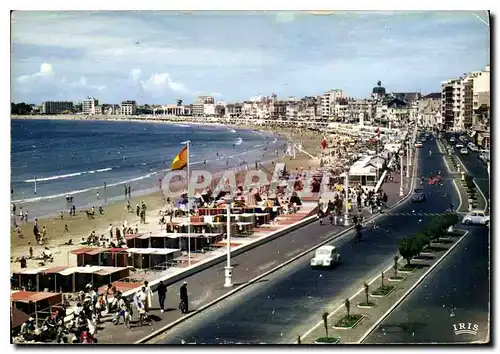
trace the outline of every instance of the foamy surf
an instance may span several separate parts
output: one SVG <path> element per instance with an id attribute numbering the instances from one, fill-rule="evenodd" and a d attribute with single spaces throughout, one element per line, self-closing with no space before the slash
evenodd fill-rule
<path id="1" fill-rule="evenodd" d="M 110 168 L 106 168 L 95 170 L 85 171 L 81 172 L 77 172 L 68 174 L 45 177 L 33 179 L 26 180 L 23 182 L 27 183 L 30 183 L 46 181 L 61 179 L 74 177 L 79 176 L 85 174 L 90 174 L 104 172 L 112 170 L 111 166 Z"/>
<path id="2" fill-rule="evenodd" d="M 243 139 L 242 138 L 238 138 L 238 139 L 235 144 L 236 145 L 241 145 L 243 143 Z"/>

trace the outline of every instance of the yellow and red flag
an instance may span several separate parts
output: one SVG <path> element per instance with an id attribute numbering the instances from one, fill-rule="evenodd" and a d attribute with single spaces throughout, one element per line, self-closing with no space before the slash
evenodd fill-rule
<path id="1" fill-rule="evenodd" d="M 181 170 L 187 166 L 188 162 L 188 148 L 186 145 L 175 157 L 171 165 L 171 170 L 175 171 L 176 170 Z"/>

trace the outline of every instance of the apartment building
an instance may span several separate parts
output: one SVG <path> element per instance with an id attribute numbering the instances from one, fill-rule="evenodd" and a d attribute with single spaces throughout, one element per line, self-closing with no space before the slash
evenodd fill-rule
<path id="1" fill-rule="evenodd" d="M 431 93 L 422 97 L 418 103 L 418 115 L 417 122 L 425 126 L 432 127 L 440 127 L 441 109 L 441 92 Z"/>
<path id="2" fill-rule="evenodd" d="M 42 114 L 58 114 L 62 113 L 66 111 L 70 111 L 70 113 L 73 109 L 73 102 L 63 101 L 45 101 L 47 102 L 42 102 L 40 112 Z"/>
<path id="3" fill-rule="evenodd" d="M 359 122 L 360 124 L 364 124 L 364 122 L 372 119 L 372 101 L 368 99 L 353 99 L 348 102 L 348 109 L 349 117 L 350 121 L 355 122 Z"/>
<path id="4" fill-rule="evenodd" d="M 444 122 L 444 129 L 449 130 L 463 130 L 472 125 L 473 105 L 473 77 L 466 75 L 462 77 L 445 81 L 441 83 L 441 112 Z"/>
<path id="5" fill-rule="evenodd" d="M 488 64 L 483 71 L 478 72 L 474 72 L 468 75 L 473 79 L 473 109 L 474 111 L 478 109 L 483 105 L 490 106 L 490 67 Z"/>
<path id="6" fill-rule="evenodd" d="M 321 98 L 321 113 L 322 117 L 327 118 L 331 116 L 333 112 L 332 111 L 332 107 L 336 101 L 342 98 L 345 98 L 343 91 L 340 89 L 333 89 L 324 93 Z"/>
<path id="7" fill-rule="evenodd" d="M 237 103 L 227 104 L 226 106 L 225 113 L 225 117 L 229 118 L 240 117 L 242 114 L 243 108 L 243 104 L 241 103 L 235 102 Z"/>
<path id="8" fill-rule="evenodd" d="M 95 115 L 96 113 L 96 107 L 99 104 L 98 99 L 97 99 L 93 97 L 86 97 L 82 102 L 82 113 L 84 114 L 91 115 Z"/>
<path id="9" fill-rule="evenodd" d="M 137 105 L 136 101 L 132 100 L 129 100 L 121 102 L 120 109 L 120 114 L 123 115 L 136 115 L 137 111 Z"/>

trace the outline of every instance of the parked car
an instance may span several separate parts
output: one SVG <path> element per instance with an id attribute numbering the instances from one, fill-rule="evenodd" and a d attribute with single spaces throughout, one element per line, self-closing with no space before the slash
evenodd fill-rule
<path id="1" fill-rule="evenodd" d="M 411 203 L 424 202 L 426 199 L 424 191 L 422 188 L 416 188 L 418 189 L 414 189 L 414 191 L 411 197 Z"/>
<path id="2" fill-rule="evenodd" d="M 454 136 L 452 136 L 449 141 L 451 142 L 455 142 L 456 140 Z"/>
<path id="3" fill-rule="evenodd" d="M 454 146 L 458 149 L 465 147 L 464 146 L 464 144 L 459 142 L 460 143 L 458 143 Z"/>
<path id="4" fill-rule="evenodd" d="M 474 152 L 478 152 L 479 150 L 479 148 L 473 143 L 471 142 L 467 145 L 470 150 Z"/>
<path id="5" fill-rule="evenodd" d="M 416 148 L 422 148 L 423 147 L 423 143 L 421 141 L 417 141 L 415 145 Z"/>
<path id="6" fill-rule="evenodd" d="M 461 147 L 460 154 L 465 155 L 469 154 L 468 153 L 468 149 L 464 147 L 462 149 Z"/>
<path id="7" fill-rule="evenodd" d="M 477 224 L 484 225 L 488 227 L 489 227 L 490 221 L 490 215 L 488 215 L 483 211 L 471 211 L 462 219 L 462 223 L 467 225 L 472 224 Z"/>
<path id="8" fill-rule="evenodd" d="M 326 245 L 320 247 L 316 250 L 314 258 L 310 262 L 311 267 L 330 267 L 336 265 L 340 262 L 340 255 L 336 250 L 335 246 L 330 245 Z"/>

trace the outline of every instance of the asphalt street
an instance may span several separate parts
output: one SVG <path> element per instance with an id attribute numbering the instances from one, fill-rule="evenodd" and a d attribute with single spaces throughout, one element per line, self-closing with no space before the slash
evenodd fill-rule
<path id="1" fill-rule="evenodd" d="M 423 216 L 398 216 L 391 213 L 440 213 L 445 211 L 451 203 L 458 206 L 458 198 L 450 180 L 446 178 L 446 170 L 435 140 L 424 143 L 424 148 L 419 157 L 419 164 L 422 174 L 427 175 L 442 170 L 446 181 L 443 186 L 423 186 L 427 196 L 427 201 L 420 204 L 405 203 L 377 221 L 378 228 L 366 227 L 361 244 L 353 244 L 353 233 L 333 243 L 341 254 L 344 263 L 331 270 L 312 270 L 309 264 L 312 254 L 305 256 L 254 284 L 167 332 L 155 342 L 167 344 L 192 343 L 221 344 L 244 343 L 248 344 L 265 343 L 293 343 L 297 336 L 305 332 L 320 319 L 325 307 L 330 310 L 362 287 L 363 282 L 370 279 L 392 263 L 391 257 L 397 253 L 397 240 L 403 237 L 417 232 L 429 217 Z M 312 229 L 303 228 L 295 232 L 308 234 Z M 436 152 L 429 156 L 426 152 L 429 147 Z"/>
<path id="2" fill-rule="evenodd" d="M 487 169 L 487 165 L 480 160 L 478 152 L 474 152 L 469 150 L 469 155 L 462 155 L 456 152 L 454 152 L 460 159 L 467 169 L 469 174 L 473 176 L 475 181 L 481 190 L 484 194 L 486 198 L 489 198 L 489 177 Z M 450 136 L 455 136 L 457 142 L 449 144 L 456 144 L 459 140 L 459 134 L 446 134 L 446 139 L 449 141 Z"/>
<path id="3" fill-rule="evenodd" d="M 490 285 L 488 228 L 481 226 L 463 227 L 471 232 L 423 281 L 365 340 L 363 344 L 418 343 L 460 343 L 478 341 L 486 341 L 488 337 L 489 319 Z M 453 325 L 461 322 L 479 324 L 477 335 L 469 334 L 463 334 L 455 335 Z"/>
<path id="4" fill-rule="evenodd" d="M 466 227 L 462 224 L 461 228 L 467 229 L 471 232 L 426 279 L 408 296 L 366 339 L 363 343 L 372 344 L 405 343 L 459 343 L 477 341 L 485 342 L 488 338 L 490 291 L 490 275 L 489 268 L 491 256 L 489 248 L 489 237 L 487 228 L 480 226 L 474 226 Z M 478 154 L 470 151 L 468 155 L 459 155 L 462 161 L 469 172 L 475 179 L 477 184 L 487 198 L 489 198 L 489 180 L 486 165 L 478 158 Z M 477 335 L 466 334 L 454 335 L 453 324 L 460 323 L 476 323 L 480 326 Z M 457 140 L 459 135 L 453 134 Z M 452 136 L 448 133 L 447 140 Z"/>

